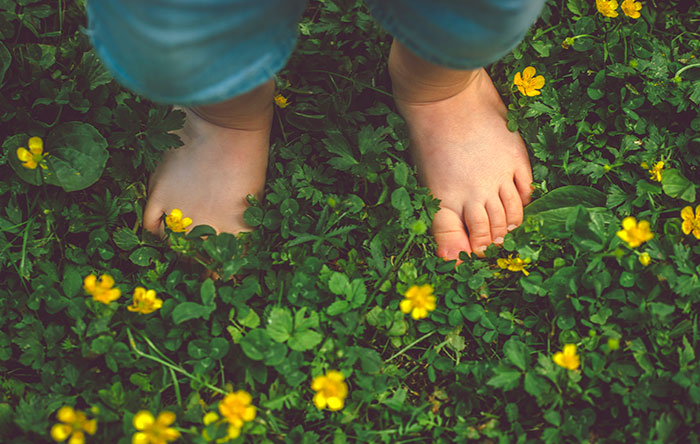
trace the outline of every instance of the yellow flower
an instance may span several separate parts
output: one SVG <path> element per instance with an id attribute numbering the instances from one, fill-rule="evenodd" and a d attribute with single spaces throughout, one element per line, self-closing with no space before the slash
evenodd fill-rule
<path id="1" fill-rule="evenodd" d="M 169 427 L 176 420 L 176 416 L 173 412 L 165 411 L 161 412 L 156 419 L 149 411 L 143 410 L 137 413 L 133 418 L 133 426 L 138 430 L 132 437 L 132 444 L 167 444 L 168 441 L 174 441 L 180 437 L 180 432 L 173 428 Z"/>
<path id="2" fill-rule="evenodd" d="M 616 17 L 620 14 L 615 10 L 618 8 L 618 4 L 616 0 L 596 0 L 596 5 L 597 9 L 603 16 L 610 17 Z"/>
<path id="3" fill-rule="evenodd" d="M 234 393 L 229 393 L 219 403 L 219 410 L 223 417 L 227 419 L 230 424 L 228 432 L 229 438 L 233 439 L 240 435 L 240 430 L 245 423 L 253 420 L 256 416 L 256 407 L 251 405 L 252 399 L 251 395 L 247 391 L 239 390 Z"/>
<path id="4" fill-rule="evenodd" d="M 92 435 L 96 434 L 97 426 L 97 419 L 88 420 L 86 416 L 83 412 L 74 410 L 71 406 L 64 406 L 59 409 L 57 413 L 57 418 L 61 423 L 55 425 L 51 428 L 50 435 L 56 442 L 60 442 L 64 441 L 70 437 L 68 444 L 83 444 L 85 441 L 85 433 Z"/>
<path id="5" fill-rule="evenodd" d="M 188 217 L 183 218 L 183 214 L 181 210 L 177 209 L 173 209 L 170 214 L 171 215 L 166 216 L 166 223 L 168 227 L 174 232 L 185 232 L 187 227 L 192 224 L 192 219 Z"/>
<path id="6" fill-rule="evenodd" d="M 535 67 L 529 66 L 523 70 L 522 74 L 519 72 L 515 74 L 513 83 L 522 94 L 528 96 L 535 96 L 540 94 L 539 90 L 544 86 L 545 80 L 542 75 L 534 76 L 536 72 Z"/>
<path id="7" fill-rule="evenodd" d="M 400 310 L 406 314 L 411 313 L 411 316 L 416 320 L 428 317 L 428 312 L 433 311 L 436 307 L 436 298 L 433 294 L 433 287 L 429 284 L 425 284 L 420 286 L 414 285 L 409 288 L 405 294 L 405 299 L 400 304 Z"/>
<path id="8" fill-rule="evenodd" d="M 662 179 L 662 171 L 665 165 L 663 161 L 659 161 L 650 168 L 648 162 L 642 162 L 640 167 L 647 169 L 650 174 L 651 174 L 650 178 L 660 183 Z"/>
<path id="9" fill-rule="evenodd" d="M 567 344 L 563 346 L 563 351 L 556 352 L 553 357 L 553 361 L 558 365 L 562 367 L 566 368 L 570 370 L 575 370 L 579 367 L 580 363 L 580 359 L 577 353 L 576 349 L 576 345 L 572 344 Z"/>
<path id="10" fill-rule="evenodd" d="M 633 0 L 624 0 L 621 5 L 621 8 L 626 15 L 631 18 L 636 19 L 642 15 L 638 12 L 642 9 L 641 3 Z"/>
<path id="11" fill-rule="evenodd" d="M 93 300 L 100 302 L 104 304 L 108 304 L 117 299 L 121 296 L 121 292 L 118 288 L 114 288 L 114 280 L 110 275 L 102 274 L 98 281 L 95 275 L 91 274 L 84 279 L 84 290 L 93 297 Z"/>
<path id="12" fill-rule="evenodd" d="M 683 219 L 682 226 L 682 231 L 687 235 L 691 233 L 697 238 L 695 239 L 700 239 L 700 205 L 698 205 L 694 215 L 693 212 L 692 207 L 688 206 L 684 207 L 681 211 L 681 218 Z"/>
<path id="13" fill-rule="evenodd" d="M 622 222 L 622 227 L 623 229 L 617 232 L 618 237 L 619 237 L 629 245 L 629 247 L 634 248 L 649 240 L 651 240 L 654 236 L 650 229 L 650 225 L 648 221 L 640 221 L 638 224 L 634 217 L 626 217 Z"/>
<path id="14" fill-rule="evenodd" d="M 314 404 L 319 410 L 327 408 L 332 411 L 336 411 L 341 410 L 344 406 L 345 399 L 348 393 L 348 387 L 344 380 L 344 376 L 341 372 L 334 370 L 330 370 L 324 375 L 319 375 L 312 380 L 311 387 L 316 393 L 313 399 Z"/>
<path id="15" fill-rule="evenodd" d="M 17 157 L 21 161 L 23 166 L 28 169 L 35 169 L 38 165 L 45 170 L 47 167 L 43 161 L 45 156 L 43 153 L 43 142 L 41 138 L 37 137 L 31 137 L 28 141 L 28 145 L 29 149 L 23 147 L 19 147 L 16 152 Z"/>
<path id="16" fill-rule="evenodd" d="M 283 108 L 287 107 L 289 104 L 287 98 L 286 98 L 280 94 L 278 94 L 274 96 L 274 102 L 278 107 Z"/>
<path id="17" fill-rule="evenodd" d="M 529 272 L 526 268 L 531 261 L 529 258 L 522 259 L 519 255 L 515 258 L 511 257 L 514 255 L 510 254 L 507 259 L 501 258 L 497 259 L 497 264 L 500 268 L 509 270 L 515 272 L 522 271 L 525 276 L 529 276 Z"/>
<path id="18" fill-rule="evenodd" d="M 647 266 L 648 266 L 651 261 L 651 257 L 650 257 L 649 253 L 645 252 L 640 254 L 638 259 L 641 264 L 646 267 Z"/>
<path id="19" fill-rule="evenodd" d="M 142 287 L 137 287 L 134 291 L 132 305 L 127 307 L 128 311 L 137 312 L 143 314 L 148 314 L 153 312 L 162 307 L 163 303 L 161 299 L 157 298 L 155 290 L 147 290 Z"/>

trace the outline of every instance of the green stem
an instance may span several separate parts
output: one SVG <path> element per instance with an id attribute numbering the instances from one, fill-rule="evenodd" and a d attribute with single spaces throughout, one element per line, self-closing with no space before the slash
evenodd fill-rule
<path id="1" fill-rule="evenodd" d="M 350 77 L 337 73 L 331 71 L 323 70 L 313 70 L 309 72 L 314 72 L 325 73 L 331 75 L 337 76 L 353 83 L 353 84 L 357 84 L 374 91 L 385 95 L 393 98 L 393 94 L 387 92 L 374 87 L 363 82 L 358 81 Z"/>
<path id="2" fill-rule="evenodd" d="M 395 266 L 391 267 L 387 270 L 379 281 L 375 285 L 374 290 L 367 303 L 367 307 L 371 304 L 374 298 L 381 287 L 388 278 L 392 271 L 397 267 L 405 253 L 415 238 L 416 234 L 412 232 L 403 248 L 397 257 L 395 264 Z"/>
<path id="3" fill-rule="evenodd" d="M 388 362 L 387 363 L 391 361 L 397 357 L 401 355 L 410 349 L 415 345 L 419 343 L 436 333 L 436 329 L 432 331 L 427 333 L 411 343 L 393 355 L 384 362 Z"/>
<path id="4" fill-rule="evenodd" d="M 700 63 L 696 63 L 694 64 L 688 65 L 684 67 L 677 71 L 674 77 L 678 77 L 684 72 L 689 69 L 697 67 L 700 67 Z"/>
<path id="5" fill-rule="evenodd" d="M 127 333 L 131 347 L 139 356 L 149 359 L 162 365 L 168 368 L 172 371 L 180 373 L 194 381 L 196 381 L 213 391 L 225 395 L 229 393 L 208 383 L 201 381 L 193 375 L 180 367 L 169 363 L 159 358 L 144 352 L 137 348 L 137 347 L 130 329 L 127 326 Z"/>

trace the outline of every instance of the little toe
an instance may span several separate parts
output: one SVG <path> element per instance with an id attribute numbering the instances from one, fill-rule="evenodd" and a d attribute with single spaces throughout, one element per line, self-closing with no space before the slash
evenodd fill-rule
<path id="1" fill-rule="evenodd" d="M 465 208 L 464 218 L 469 232 L 468 236 L 470 245 L 477 256 L 483 257 L 485 249 L 492 243 L 491 228 L 489 221 L 489 216 L 484 204 L 474 203 Z"/>
<path id="2" fill-rule="evenodd" d="M 149 199 L 144 210 L 143 219 L 143 228 L 160 237 L 164 237 L 164 229 L 162 221 L 162 216 L 164 212 L 163 207 L 159 203 L 154 201 L 154 199 Z"/>
<path id="3" fill-rule="evenodd" d="M 505 210 L 507 225 L 507 230 L 511 231 L 521 224 L 523 219 L 523 204 L 519 193 L 514 183 L 510 183 L 503 186 L 500 191 L 500 199 Z"/>
<path id="4" fill-rule="evenodd" d="M 515 184 L 523 206 L 528 205 L 531 201 L 531 196 L 533 189 L 532 185 L 533 179 L 531 172 L 528 165 L 528 168 L 516 171 L 514 179 Z"/>
<path id="5" fill-rule="evenodd" d="M 437 255 L 446 260 L 457 260 L 459 263 L 459 253 L 464 250 L 469 254 L 472 250 L 464 226 L 463 220 L 452 210 L 445 208 L 441 208 L 435 215 L 431 229 L 437 245 Z"/>

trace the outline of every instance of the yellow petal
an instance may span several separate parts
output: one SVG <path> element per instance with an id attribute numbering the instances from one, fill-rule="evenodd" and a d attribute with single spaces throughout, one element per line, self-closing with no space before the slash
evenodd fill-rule
<path id="1" fill-rule="evenodd" d="M 193 223 L 193 221 L 191 218 L 187 217 L 186 217 L 182 219 L 182 225 L 183 227 L 187 227 Z"/>
<path id="2" fill-rule="evenodd" d="M 142 410 L 135 415 L 133 419 L 133 423 L 134 427 L 138 430 L 144 430 L 154 424 L 155 420 L 154 416 L 148 411 Z"/>
<path id="3" fill-rule="evenodd" d="M 50 434 L 53 439 L 58 442 L 61 442 L 65 440 L 70 436 L 72 432 L 72 428 L 67 424 L 55 424 L 51 429 Z"/>
<path id="4" fill-rule="evenodd" d="M 61 422 L 68 423 L 72 423 L 76 421 L 76 412 L 72 407 L 68 406 L 64 406 L 59 409 L 57 413 L 57 417 Z"/>
<path id="5" fill-rule="evenodd" d="M 694 219 L 694 216 L 692 208 L 693 207 L 687 206 L 681 210 L 681 215 L 682 219 L 686 220 L 690 220 Z"/>
<path id="6" fill-rule="evenodd" d="M 545 83 L 545 79 L 544 76 L 540 75 L 535 77 L 532 81 L 531 86 L 532 88 L 539 89 L 543 87 Z"/>
<path id="7" fill-rule="evenodd" d="M 637 226 L 635 217 L 625 217 L 622 222 L 622 226 L 625 230 L 629 230 Z"/>
<path id="8" fill-rule="evenodd" d="M 245 408 L 242 419 L 247 422 L 254 420 L 256 416 L 256 408 L 253 406 L 249 406 Z"/>
<path id="9" fill-rule="evenodd" d="M 174 219 L 178 221 L 182 219 L 183 214 L 182 211 L 176 208 L 171 211 L 170 216 Z"/>
<path id="10" fill-rule="evenodd" d="M 563 348 L 563 354 L 567 356 L 575 356 L 576 354 L 576 345 L 572 344 L 566 344 Z"/>
<path id="11" fill-rule="evenodd" d="M 173 423 L 176 419 L 176 415 L 172 412 L 168 411 L 164 411 L 159 414 L 157 419 L 156 420 L 156 421 L 159 426 L 166 427 Z"/>
<path id="12" fill-rule="evenodd" d="M 147 434 L 142 432 L 136 432 L 132 437 L 132 444 L 149 444 L 151 440 Z"/>
<path id="13" fill-rule="evenodd" d="M 413 307 L 413 302 L 409 299 L 405 299 L 400 302 L 400 310 L 404 313 L 409 313 Z"/>
<path id="14" fill-rule="evenodd" d="M 696 239 L 700 239 L 700 229 L 696 228 L 693 229 L 693 234 Z"/>
<path id="15" fill-rule="evenodd" d="M 172 441 L 178 439 L 180 436 L 180 432 L 177 430 L 173 428 L 167 428 L 162 431 L 163 437 L 166 441 Z"/>
<path id="16" fill-rule="evenodd" d="M 327 404 L 327 400 L 325 396 L 322 392 L 317 392 L 313 399 L 313 402 L 316 407 L 316 408 L 320 410 L 325 408 Z"/>
<path id="17" fill-rule="evenodd" d="M 113 278 L 109 275 L 105 274 L 102 274 L 100 278 L 99 286 L 104 289 L 109 289 L 113 287 L 115 282 Z"/>
<path id="18" fill-rule="evenodd" d="M 687 235 L 690 234 L 690 233 L 692 229 L 692 225 L 690 220 L 684 220 L 682 223 L 682 229 L 683 233 Z"/>
<path id="19" fill-rule="evenodd" d="M 514 77 L 514 84 L 519 87 L 523 84 L 523 81 L 520 72 L 517 72 Z"/>
<path id="20" fill-rule="evenodd" d="M 323 388 L 324 384 L 324 379 L 326 379 L 322 376 L 316 376 L 312 381 L 311 386 L 312 390 L 317 391 L 321 390 Z"/>
<path id="21" fill-rule="evenodd" d="M 208 412 L 203 418 L 203 422 L 205 426 L 217 421 L 219 418 L 218 414 L 214 412 Z"/>
<path id="22" fill-rule="evenodd" d="M 28 146 L 30 151 L 34 154 L 40 155 L 43 151 L 43 142 L 41 138 L 37 137 L 31 137 L 28 141 Z"/>
<path id="23" fill-rule="evenodd" d="M 523 71 L 523 82 L 527 82 L 535 76 L 536 70 L 533 66 L 527 66 Z"/>
<path id="24" fill-rule="evenodd" d="M 97 422 L 96 418 L 91 420 L 87 421 L 83 424 L 83 430 L 89 434 L 93 436 L 96 432 L 97 428 Z"/>
<path id="25" fill-rule="evenodd" d="M 344 381 L 344 375 L 340 372 L 336 370 L 330 370 L 326 373 L 326 377 L 331 380 L 336 382 L 340 382 Z"/>
<path id="26" fill-rule="evenodd" d="M 16 150 L 16 154 L 19 160 L 23 162 L 27 162 L 33 160 L 33 156 L 26 148 L 22 147 L 21 147 Z"/>
<path id="27" fill-rule="evenodd" d="M 74 433 L 68 441 L 68 444 L 84 444 L 85 442 L 85 437 L 83 432 L 81 431 L 75 431 Z"/>
<path id="28" fill-rule="evenodd" d="M 230 439 L 234 439 L 240 436 L 240 428 L 232 425 L 228 427 L 227 436 Z"/>
<path id="29" fill-rule="evenodd" d="M 328 406 L 329 410 L 334 411 L 336 411 L 342 409 L 344 405 L 344 401 L 340 398 L 336 397 L 329 397 L 327 401 Z"/>

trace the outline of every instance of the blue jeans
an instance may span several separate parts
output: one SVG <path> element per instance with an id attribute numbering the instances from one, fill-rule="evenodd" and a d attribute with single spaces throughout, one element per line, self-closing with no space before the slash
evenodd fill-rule
<path id="1" fill-rule="evenodd" d="M 297 36 L 297 23 L 306 5 L 306 0 L 87 0 L 88 32 L 99 57 L 118 81 L 135 92 L 157 102 L 192 106 L 221 102 L 253 89 L 268 80 L 283 67 L 293 50 Z M 518 44 L 537 17 L 545 0 L 366 0 L 374 18 L 406 47 L 421 57 L 436 64 L 455 69 L 474 69 L 495 61 L 510 51 Z"/>

